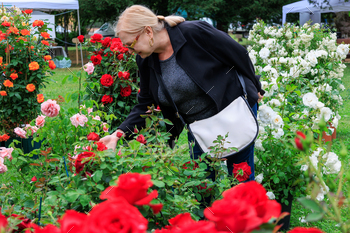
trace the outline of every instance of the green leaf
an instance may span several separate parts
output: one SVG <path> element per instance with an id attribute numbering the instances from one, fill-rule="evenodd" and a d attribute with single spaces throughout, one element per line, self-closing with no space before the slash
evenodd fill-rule
<path id="1" fill-rule="evenodd" d="M 129 142 L 129 145 L 132 150 L 138 150 L 140 148 L 141 144 L 141 143 L 135 140 L 131 140 L 133 141 Z"/>
<path id="2" fill-rule="evenodd" d="M 28 162 L 27 159 L 23 158 L 25 157 L 19 156 L 17 158 L 25 162 Z"/>
<path id="3" fill-rule="evenodd" d="M 87 195 L 82 195 L 79 200 L 82 205 L 85 206 L 89 204 L 90 200 L 89 196 Z"/>
<path id="4" fill-rule="evenodd" d="M 173 124 L 170 120 L 166 119 L 163 119 L 163 120 L 166 124 L 173 125 Z"/>
<path id="5" fill-rule="evenodd" d="M 26 200 L 23 205 L 24 207 L 33 208 L 35 203 L 34 202 L 34 201 L 30 199 L 31 200 Z"/>
<path id="6" fill-rule="evenodd" d="M 50 196 L 45 199 L 45 204 L 50 205 L 56 205 L 57 203 L 56 204 L 57 200 L 57 196 Z"/>
<path id="7" fill-rule="evenodd" d="M 95 187 L 101 190 L 104 190 L 105 189 L 103 185 L 101 184 L 99 184 Z"/>
<path id="8" fill-rule="evenodd" d="M 165 183 L 161 181 L 157 180 L 152 180 L 153 184 L 158 187 L 161 188 L 165 186 Z"/>
<path id="9" fill-rule="evenodd" d="M 176 172 L 179 172 L 179 169 L 177 167 L 171 166 L 170 165 L 170 169 Z"/>
<path id="10" fill-rule="evenodd" d="M 73 202 L 81 195 L 76 191 L 69 191 L 66 195 L 66 200 L 69 202 Z"/>
<path id="11" fill-rule="evenodd" d="M 273 180 L 275 184 L 279 183 L 279 178 L 278 177 L 274 177 Z"/>
<path id="12" fill-rule="evenodd" d="M 101 170 L 97 170 L 99 171 L 96 171 L 93 177 L 93 179 L 95 182 L 99 182 L 101 179 L 103 174 Z"/>
<path id="13" fill-rule="evenodd" d="M 305 219 L 307 222 L 311 222 L 321 220 L 323 217 L 324 213 L 310 213 Z"/>
<path id="14" fill-rule="evenodd" d="M 312 210 L 316 212 L 324 212 L 322 208 L 320 207 L 318 203 L 311 199 L 305 198 L 307 197 L 304 197 L 296 199 L 306 208 Z"/>

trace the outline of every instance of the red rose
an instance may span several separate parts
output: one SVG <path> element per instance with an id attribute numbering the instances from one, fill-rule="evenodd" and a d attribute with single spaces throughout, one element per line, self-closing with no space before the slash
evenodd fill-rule
<path id="1" fill-rule="evenodd" d="M 233 199 L 228 200 L 224 198 L 224 199 L 216 201 L 212 204 L 212 206 L 204 210 L 204 214 L 206 218 L 216 223 L 216 229 L 222 231 L 227 231 L 228 229 L 232 232 L 250 232 L 258 227 L 263 223 L 262 219 L 257 216 L 255 208 L 247 202 L 241 200 Z"/>
<path id="2" fill-rule="evenodd" d="M 84 42 L 84 35 L 79 35 L 77 38 L 81 44 L 82 43 Z"/>
<path id="3" fill-rule="evenodd" d="M 128 80 L 130 76 L 130 73 L 128 71 L 120 72 L 122 71 L 118 72 L 118 77 L 121 79 Z"/>
<path id="4" fill-rule="evenodd" d="M 87 139 L 90 141 L 99 141 L 100 139 L 99 135 L 93 132 L 92 132 L 87 135 Z"/>
<path id="5" fill-rule="evenodd" d="M 8 223 L 7 218 L 1 214 L 1 211 L 0 214 L 0 231 L 1 229 L 6 227 Z"/>
<path id="6" fill-rule="evenodd" d="M 107 47 L 109 47 L 111 43 L 112 39 L 110 37 L 106 37 L 102 42 L 102 46 Z"/>
<path id="7" fill-rule="evenodd" d="M 87 215 L 77 212 L 73 210 L 67 210 L 61 219 L 57 221 L 60 223 L 61 232 L 78 233 L 80 233 L 82 229 L 85 219 L 86 221 Z"/>
<path id="8" fill-rule="evenodd" d="M 104 76 L 103 74 L 100 80 L 100 82 L 103 86 L 108 87 L 112 86 L 114 81 L 112 76 L 108 74 L 104 74 Z"/>
<path id="9" fill-rule="evenodd" d="M 93 56 L 92 55 L 90 59 L 95 66 L 101 64 L 102 59 L 101 55 L 97 54 L 99 55 Z"/>
<path id="10" fill-rule="evenodd" d="M 86 221 L 84 223 L 84 229 L 80 232 L 91 233 L 102 233 L 119 232 L 142 233 L 146 233 L 148 221 L 142 215 L 137 208 L 131 205 L 122 198 L 111 201 L 106 201 L 99 204 L 95 206 L 87 217 Z"/>
<path id="11" fill-rule="evenodd" d="M 43 228 L 41 228 L 35 224 L 31 224 L 31 228 L 32 227 L 34 228 L 34 232 L 37 233 L 61 233 L 61 230 L 55 226 L 51 224 L 47 225 Z"/>
<path id="12" fill-rule="evenodd" d="M 11 23 L 6 21 L 4 21 L 1 25 L 6 27 L 10 27 L 11 25 Z"/>
<path id="13" fill-rule="evenodd" d="M 104 104 L 112 103 L 113 101 L 113 97 L 110 95 L 104 95 L 102 98 L 101 102 Z"/>
<path id="14" fill-rule="evenodd" d="M 268 199 L 265 188 L 260 184 L 254 181 L 249 181 L 249 182 L 238 185 L 228 190 L 223 193 L 223 197 L 229 201 L 234 200 L 238 200 L 246 203 L 253 206 L 256 212 L 257 217 L 259 217 L 262 221 L 264 223 L 268 222 L 272 217 L 279 217 L 281 213 L 281 205 L 277 201 Z"/>
<path id="15" fill-rule="evenodd" d="M 197 164 L 195 161 L 187 161 L 189 162 L 187 162 L 184 164 L 182 166 L 183 169 L 188 169 L 187 165 L 185 164 L 191 164 L 193 162 L 194 164 L 192 171 L 193 170 L 194 170 L 198 168 L 199 168 L 198 162 Z"/>
<path id="16" fill-rule="evenodd" d="M 91 35 L 91 41 L 92 43 L 101 42 L 101 41 L 103 37 L 101 34 L 96 33 L 96 35 L 95 33 L 92 37 Z"/>
<path id="17" fill-rule="evenodd" d="M 203 221 L 197 221 L 199 222 L 194 222 L 190 224 L 187 224 L 179 228 L 172 228 L 171 231 L 173 233 L 190 233 L 188 232 L 195 233 L 209 232 L 212 233 L 218 233 L 220 232 L 216 230 L 215 225 L 213 222 Z M 230 232 L 226 230 L 225 232 Z M 222 232 L 224 231 L 219 231 Z"/>
<path id="18" fill-rule="evenodd" d="M 18 231 L 21 231 L 25 229 L 30 227 L 31 223 L 31 219 L 26 218 L 22 217 L 18 216 L 20 215 L 15 214 L 11 214 L 11 217 L 13 217 L 23 221 L 17 225 L 18 229 Z"/>
<path id="19" fill-rule="evenodd" d="M 132 87 L 128 86 L 124 88 L 122 86 L 121 89 L 121 93 L 120 93 L 122 97 L 126 97 L 130 96 L 132 91 L 131 92 L 131 88 Z"/>
<path id="20" fill-rule="evenodd" d="M 146 205 L 150 206 L 153 210 L 155 214 L 159 212 L 162 208 L 162 204 L 150 204 L 151 200 L 157 198 L 158 194 L 157 190 L 153 190 L 152 192 L 148 194 L 148 190 L 153 184 L 151 180 L 151 175 L 144 175 L 137 173 L 129 173 L 120 175 L 117 182 L 117 186 L 111 186 L 106 189 L 101 193 L 100 197 L 101 199 L 116 200 L 121 197 L 125 198 L 126 201 L 132 205 Z"/>
<path id="21" fill-rule="evenodd" d="M 191 217 L 190 213 L 181 213 L 183 214 L 179 214 L 173 218 L 168 220 L 169 224 L 173 227 L 177 227 L 181 228 L 183 226 L 195 223 L 195 222 Z"/>
<path id="22" fill-rule="evenodd" d="M 138 132 L 137 128 L 134 128 L 134 132 L 136 135 L 139 131 Z"/>
<path id="23" fill-rule="evenodd" d="M 139 137 L 136 138 L 136 141 L 138 141 L 143 144 L 146 144 L 148 142 L 144 139 L 146 138 L 141 134 L 137 136 Z"/>
<path id="24" fill-rule="evenodd" d="M 306 135 L 303 133 L 299 131 L 298 130 L 296 134 L 298 135 L 295 138 L 295 142 L 297 149 L 302 150 L 304 150 L 302 142 L 302 139 L 306 139 Z"/>
<path id="25" fill-rule="evenodd" d="M 36 176 L 33 176 L 31 180 L 31 182 L 36 182 L 37 180 Z"/>
<path id="26" fill-rule="evenodd" d="M 124 60 L 124 54 L 119 54 L 117 57 L 118 60 Z"/>
<path id="27" fill-rule="evenodd" d="M 117 137 L 120 138 L 123 136 L 123 133 L 119 132 L 117 132 Z"/>
<path id="28" fill-rule="evenodd" d="M 325 233 L 319 229 L 315 228 L 309 228 L 299 227 L 295 227 L 295 228 L 287 232 L 290 233 Z"/>
<path id="29" fill-rule="evenodd" d="M 97 146 L 97 150 L 99 151 L 103 151 L 109 149 L 105 146 L 106 145 L 101 142 L 95 142 L 95 143 Z"/>
<path id="30" fill-rule="evenodd" d="M 95 153 L 91 152 L 81 152 L 83 153 L 79 154 L 76 160 L 74 165 L 76 169 L 76 172 L 77 174 L 81 172 L 84 168 L 84 164 L 88 162 L 89 161 L 91 161 L 87 158 L 91 158 L 95 156 Z"/>
<path id="31" fill-rule="evenodd" d="M 248 162 L 243 162 L 239 164 L 233 164 L 233 174 L 236 179 L 240 182 L 247 180 L 252 173 L 251 171 L 251 167 L 246 163 Z"/>

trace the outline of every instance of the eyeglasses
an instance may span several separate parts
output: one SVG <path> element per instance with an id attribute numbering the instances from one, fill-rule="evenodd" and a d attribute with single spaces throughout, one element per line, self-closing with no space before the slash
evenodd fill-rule
<path id="1" fill-rule="evenodd" d="M 131 50 L 134 50 L 134 47 L 137 42 L 139 38 L 142 33 L 142 32 L 138 35 L 137 36 L 130 46 L 124 45 L 123 46 Z"/>

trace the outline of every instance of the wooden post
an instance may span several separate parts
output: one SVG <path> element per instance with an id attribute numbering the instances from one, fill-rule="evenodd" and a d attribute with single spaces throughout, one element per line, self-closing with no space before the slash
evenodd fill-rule
<path id="1" fill-rule="evenodd" d="M 78 38 L 74 38 L 73 37 L 72 42 L 75 43 L 76 47 L 76 64 L 80 64 L 79 63 L 78 60 L 79 62 L 78 49 L 78 45 L 79 41 Z"/>

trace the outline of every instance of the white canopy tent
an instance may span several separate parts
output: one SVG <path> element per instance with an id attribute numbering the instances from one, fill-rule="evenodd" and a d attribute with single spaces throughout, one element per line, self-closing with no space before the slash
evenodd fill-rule
<path id="1" fill-rule="evenodd" d="M 24 0 L 0 0 L 0 4 L 3 4 L 4 7 L 9 8 L 13 6 L 15 6 L 22 9 L 31 9 L 44 11 L 47 10 L 77 10 L 78 22 L 79 35 L 81 34 L 80 23 L 79 8 L 79 4 L 78 0 Z M 81 46 L 80 46 L 82 65 L 83 67 L 83 57 L 82 50 Z"/>
<path id="2" fill-rule="evenodd" d="M 322 2 L 325 0 L 317 0 L 319 6 L 315 6 L 312 4 L 310 4 L 308 0 L 304 0 L 302 1 L 301 1 L 286 5 L 282 7 L 283 16 L 282 17 L 282 24 L 284 25 L 286 22 L 286 17 L 288 13 L 300 13 L 300 25 L 302 25 L 306 22 L 311 19 L 314 23 L 320 23 L 321 21 L 321 13 L 337 12 L 344 11 L 350 11 L 350 2 L 345 2 L 345 0 L 329 0 L 329 5 Z"/>

